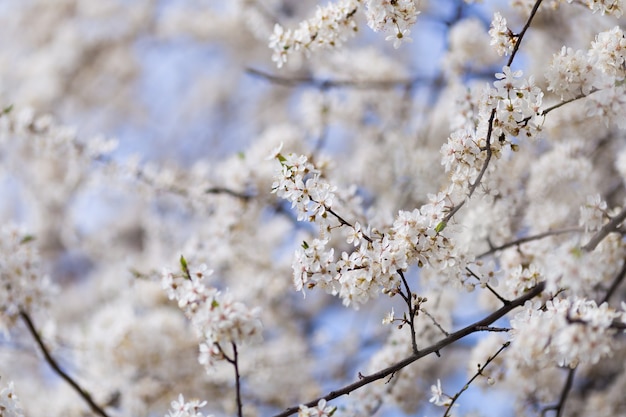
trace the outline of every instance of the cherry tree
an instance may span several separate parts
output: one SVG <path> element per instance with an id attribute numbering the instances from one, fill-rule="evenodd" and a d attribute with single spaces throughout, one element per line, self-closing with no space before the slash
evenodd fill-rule
<path id="1" fill-rule="evenodd" d="M 523 416 L 612 416 L 625 414 L 626 255 L 623 224 L 626 217 L 626 42 L 622 0 L 515 0 L 511 1 L 341 0 L 330 1 L 244 0 L 225 2 L 33 0 L 11 1 L 0 7 L 0 187 L 2 193 L 0 239 L 0 416 L 349 416 L 394 415 L 486 416 L 507 413 Z"/>

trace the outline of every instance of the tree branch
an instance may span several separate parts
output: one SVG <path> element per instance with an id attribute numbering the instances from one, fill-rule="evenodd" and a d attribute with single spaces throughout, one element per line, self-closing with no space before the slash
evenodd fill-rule
<path id="1" fill-rule="evenodd" d="M 502 307 L 486 317 L 454 333 L 434 344 L 421 350 L 416 354 L 410 356 L 389 367 L 367 376 L 362 376 L 359 381 L 355 382 L 337 390 L 332 391 L 324 397 L 320 397 L 303 405 L 310 407 L 314 407 L 322 399 L 329 401 L 352 392 L 368 384 L 386 377 L 400 370 L 423 357 L 436 352 L 457 341 L 490 325 L 511 311 L 540 294 L 545 288 L 545 282 L 541 282 L 525 294 L 514 300 L 509 304 Z M 286 417 L 298 412 L 300 406 L 293 406 L 273 417 Z"/>
<path id="2" fill-rule="evenodd" d="M 24 321 L 29 331 L 35 340 L 42 352 L 46 361 L 52 369 L 76 391 L 88 404 L 94 413 L 102 417 L 108 417 L 107 413 L 99 406 L 95 403 L 87 391 L 80 386 L 77 382 L 64 371 L 60 367 L 54 358 L 50 354 L 38 333 L 31 318 L 24 310 L 20 310 L 20 316 Z"/>
<path id="3" fill-rule="evenodd" d="M 569 233 L 583 232 L 583 228 L 565 228 L 567 229 L 562 229 L 550 231 L 517 239 L 506 243 L 496 247 L 493 247 L 487 251 L 480 254 L 475 257 L 479 259 L 495 253 L 495 252 L 506 249 L 510 247 L 517 246 L 531 241 L 538 240 L 542 239 L 546 237 Z"/>
<path id="4" fill-rule="evenodd" d="M 597 232 L 590 240 L 587 244 L 582 247 L 582 250 L 586 252 L 590 252 L 594 250 L 601 241 L 612 232 L 616 231 L 617 229 L 626 218 L 626 207 L 624 207 L 621 212 L 614 217 Z"/>

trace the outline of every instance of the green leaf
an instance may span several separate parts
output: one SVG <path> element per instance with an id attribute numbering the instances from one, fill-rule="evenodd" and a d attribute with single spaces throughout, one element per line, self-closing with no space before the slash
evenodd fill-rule
<path id="1" fill-rule="evenodd" d="M 180 256 L 180 261 L 181 269 L 186 278 L 191 279 L 191 277 L 187 262 L 183 255 Z"/>
<path id="2" fill-rule="evenodd" d="M 442 221 L 436 226 L 435 231 L 438 233 L 442 232 L 445 228 L 447 226 L 447 222 L 446 221 Z"/>
<path id="3" fill-rule="evenodd" d="M 214 308 L 219 307 L 219 305 L 220 305 L 218 301 L 214 299 L 211 303 L 211 307 Z"/>
<path id="4" fill-rule="evenodd" d="M 24 235 L 20 241 L 20 244 L 24 244 L 32 241 L 36 239 L 35 238 L 33 235 Z"/>
<path id="5" fill-rule="evenodd" d="M 309 246 L 307 242 L 305 241 L 303 241 L 301 247 L 302 245 L 302 248 L 306 250 L 307 248 L 308 250 Z"/>
<path id="6" fill-rule="evenodd" d="M 10 106 L 6 107 L 2 110 L 2 114 L 6 114 L 10 113 L 13 109 L 13 105 L 8 105 Z"/>

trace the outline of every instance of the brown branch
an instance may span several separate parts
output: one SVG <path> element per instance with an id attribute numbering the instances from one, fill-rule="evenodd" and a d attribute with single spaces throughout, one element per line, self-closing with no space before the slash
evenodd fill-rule
<path id="1" fill-rule="evenodd" d="M 582 247 L 582 250 L 586 252 L 590 252 L 594 250 L 601 241 L 612 232 L 616 231 L 621 224 L 626 218 L 626 206 L 623 210 L 614 217 L 597 232 L 590 240 L 587 244 Z"/>
<path id="2" fill-rule="evenodd" d="M 456 332 L 434 344 L 421 350 L 417 353 L 406 358 L 389 367 L 367 376 L 362 376 L 358 381 L 337 390 L 332 391 L 328 394 L 304 404 L 306 407 L 315 407 L 321 398 L 329 401 L 350 393 L 366 385 L 391 375 L 423 357 L 439 351 L 445 347 L 457 341 L 490 325 L 517 307 L 521 306 L 527 301 L 539 295 L 545 288 L 545 282 L 541 282 L 525 294 L 514 300 L 509 304 L 502 307 L 486 317 Z M 293 406 L 273 417 L 286 417 L 298 412 L 300 406 Z"/>
<path id="3" fill-rule="evenodd" d="M 517 246 L 531 241 L 538 240 L 542 239 L 546 237 L 569 233 L 581 232 L 584 229 L 580 228 L 568 228 L 550 231 L 549 231 L 535 235 L 528 236 L 511 241 L 499 246 L 493 247 L 487 251 L 480 254 L 475 257 L 479 259 L 492 254 L 498 251 L 506 249 L 510 247 Z"/>
<path id="4" fill-rule="evenodd" d="M 247 68 L 246 73 L 268 81 L 275 84 L 290 87 L 294 87 L 306 85 L 324 90 L 336 88 L 350 88 L 366 90 L 382 90 L 400 86 L 410 87 L 419 82 L 428 82 L 433 81 L 429 78 L 425 77 L 415 77 L 406 79 L 376 80 L 325 80 L 312 77 L 284 77 L 269 73 L 253 68 Z"/>
<path id="5" fill-rule="evenodd" d="M 528 19 L 519 35 L 518 34 L 517 40 L 515 43 L 514 48 L 511 55 L 506 65 L 510 67 L 519 49 L 522 40 L 526 32 L 530 26 L 532 21 L 534 18 L 543 0 L 537 0 L 534 5 L 532 9 Z"/>
<path id="6" fill-rule="evenodd" d="M 224 194 L 244 200 L 251 200 L 254 196 L 250 194 L 245 193 L 232 190 L 228 188 L 222 187 L 212 187 L 205 190 L 206 194 Z"/>
<path id="7" fill-rule="evenodd" d="M 604 302 L 608 302 L 610 298 L 615 292 L 626 276 L 626 259 L 624 259 L 622 268 L 613 281 L 610 287 L 604 297 L 599 304 L 603 304 Z"/>
<path id="8" fill-rule="evenodd" d="M 107 413 L 99 406 L 95 403 L 87 391 L 80 386 L 77 382 L 64 371 L 60 367 L 56 361 L 49 352 L 38 333 L 31 318 L 24 310 L 20 310 L 20 316 L 24 321 L 29 331 L 35 340 L 42 352 L 46 361 L 52 369 L 76 391 L 88 404 L 94 413 L 102 417 L 108 417 Z"/>

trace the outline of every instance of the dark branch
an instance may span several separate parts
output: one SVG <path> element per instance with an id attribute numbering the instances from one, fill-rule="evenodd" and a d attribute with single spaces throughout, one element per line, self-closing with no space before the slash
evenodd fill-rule
<path id="1" fill-rule="evenodd" d="M 487 251 L 480 254 L 475 257 L 479 259 L 510 247 L 517 246 L 531 241 L 543 239 L 543 238 L 563 234 L 570 233 L 574 233 L 584 231 L 580 228 L 568 228 L 557 230 L 549 231 L 535 235 L 528 236 L 511 241 L 497 247 L 493 247 Z"/>
<path id="2" fill-rule="evenodd" d="M 612 232 L 617 231 L 618 227 L 623 223 L 626 218 L 626 206 L 623 210 L 614 217 L 597 232 L 590 240 L 587 244 L 582 247 L 583 251 L 588 252 L 593 251 L 602 240 Z"/>
<path id="3" fill-rule="evenodd" d="M 60 367 L 54 358 L 50 354 L 38 333 L 31 318 L 25 311 L 21 310 L 20 312 L 20 316 L 24 321 L 29 331 L 35 340 L 42 352 L 46 361 L 52 369 L 76 391 L 88 404 L 94 413 L 102 417 L 108 417 L 107 413 L 99 406 L 95 403 L 87 391 L 82 388 L 77 382 L 64 371 Z"/>
<path id="4" fill-rule="evenodd" d="M 522 305 L 527 301 L 539 295 L 545 288 L 545 283 L 542 282 L 517 299 L 497 310 L 488 316 L 458 331 L 430 346 L 420 350 L 418 354 L 414 354 L 389 367 L 370 375 L 363 376 L 356 382 L 339 389 L 331 392 L 325 396 L 311 401 L 303 405 L 309 407 L 315 407 L 321 398 L 329 401 L 352 392 L 366 385 L 391 375 L 425 356 L 439 351 L 445 347 L 493 323 L 514 309 Z M 276 417 L 286 417 L 298 412 L 299 407 L 295 406 L 287 409 L 281 413 L 274 416 Z"/>

